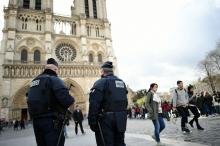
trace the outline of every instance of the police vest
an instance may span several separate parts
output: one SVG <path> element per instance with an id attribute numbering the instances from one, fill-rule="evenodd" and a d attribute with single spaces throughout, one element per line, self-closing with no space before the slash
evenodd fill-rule
<path id="1" fill-rule="evenodd" d="M 30 88 L 28 94 L 28 98 L 27 102 L 28 106 L 28 110 L 31 117 L 37 117 L 41 115 L 49 113 L 51 107 L 50 106 L 51 95 L 50 84 L 49 86 L 50 80 L 50 76 L 45 74 L 42 74 L 35 78 L 31 83 Z"/>
<path id="2" fill-rule="evenodd" d="M 112 77 L 107 77 L 106 80 L 105 94 L 104 93 L 103 108 L 104 112 L 116 112 L 125 111 L 127 108 L 128 101 L 127 100 L 127 89 L 125 84 L 122 80 L 117 78 L 118 77 L 110 78 Z"/>

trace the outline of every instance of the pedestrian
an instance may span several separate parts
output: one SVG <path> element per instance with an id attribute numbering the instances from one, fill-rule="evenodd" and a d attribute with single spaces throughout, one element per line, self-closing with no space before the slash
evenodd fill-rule
<path id="1" fill-rule="evenodd" d="M 75 133 L 77 136 L 78 132 L 78 126 L 79 124 L 82 134 L 85 134 L 85 132 L 84 132 L 82 123 L 84 118 L 83 117 L 82 111 L 81 110 L 77 104 L 76 107 L 76 108 L 73 113 L 73 118 L 75 122 Z"/>
<path id="2" fill-rule="evenodd" d="M 197 98 L 195 94 L 194 95 L 193 86 L 191 85 L 188 86 L 189 103 L 188 109 L 192 112 L 194 116 L 193 118 L 189 123 L 191 127 L 195 127 L 193 126 L 194 120 L 196 124 L 198 130 L 203 130 L 205 129 L 200 126 L 198 118 L 200 117 L 200 114 L 196 106 L 196 104 Z"/>
<path id="3" fill-rule="evenodd" d="M 200 95 L 199 94 L 196 101 L 196 105 L 200 111 L 201 115 L 204 115 L 204 110 L 205 112 L 204 108 L 203 103 L 204 105 L 204 92 L 201 92 Z"/>
<path id="4" fill-rule="evenodd" d="M 140 109 L 138 105 L 137 105 L 135 109 L 135 118 L 137 118 L 138 120 L 140 113 Z"/>
<path id="5" fill-rule="evenodd" d="M 220 92 L 218 91 L 217 90 L 215 99 L 217 103 L 216 108 L 216 113 L 220 114 Z"/>
<path id="6" fill-rule="evenodd" d="M 187 92 L 185 88 L 183 86 L 183 82 L 181 81 L 177 81 L 177 86 L 178 86 L 175 90 L 174 88 L 173 97 L 173 111 L 176 111 L 177 110 L 179 115 L 181 116 L 181 126 L 182 132 L 186 133 L 190 133 L 191 132 L 186 125 L 188 122 L 189 111 L 188 110 L 189 97 Z"/>
<path id="7" fill-rule="evenodd" d="M 164 101 L 162 104 L 162 108 L 164 117 L 168 120 L 166 121 L 170 121 L 170 106 L 167 101 Z"/>
<path id="8" fill-rule="evenodd" d="M 135 107 L 132 107 L 132 118 L 135 118 Z"/>
<path id="9" fill-rule="evenodd" d="M 141 119 L 145 119 L 146 110 L 145 109 L 144 105 L 142 105 L 141 110 Z"/>
<path id="10" fill-rule="evenodd" d="M 127 104 L 128 106 L 127 94 L 128 92 L 125 83 L 120 79 L 114 75 L 113 68 L 113 63 L 107 60 L 101 67 L 101 79 L 96 81 L 91 90 L 89 100 L 89 110 L 88 119 L 91 130 L 95 132 L 97 146 L 126 146 L 124 141 L 127 121 Z"/>
<path id="11" fill-rule="evenodd" d="M 127 113 L 128 111 L 127 115 L 128 113 L 128 118 L 131 119 L 132 119 L 132 111 L 131 107 L 129 107 Z"/>
<path id="12" fill-rule="evenodd" d="M 210 92 L 204 92 L 204 107 L 205 113 L 207 117 L 212 115 L 213 113 L 213 97 L 208 93 Z"/>
<path id="13" fill-rule="evenodd" d="M 154 135 L 151 137 L 157 142 L 157 146 L 163 146 L 166 144 L 161 143 L 160 137 L 160 133 L 165 129 L 165 124 L 163 118 L 163 114 L 161 104 L 161 100 L 158 94 L 157 93 L 158 85 L 156 83 L 152 83 L 150 86 L 149 92 L 148 92 L 146 97 L 145 100 L 145 105 L 148 111 L 148 118 L 152 120 L 154 127 Z"/>
<path id="14" fill-rule="evenodd" d="M 21 119 L 20 123 L 20 127 L 21 131 L 23 129 L 25 129 L 25 123 L 23 119 Z"/>
<path id="15" fill-rule="evenodd" d="M 45 66 L 45 70 L 38 76 L 32 81 L 28 94 L 28 98 L 27 102 L 28 104 L 28 108 L 30 115 L 33 120 L 33 126 L 37 144 L 39 146 L 64 146 L 65 140 L 63 128 L 65 122 L 67 110 L 74 102 L 74 98 L 69 94 L 69 90 L 64 84 L 64 83 L 58 76 L 58 68 L 59 70 L 58 63 L 53 58 L 49 58 Z"/>
<path id="16" fill-rule="evenodd" d="M 14 125 L 14 130 L 18 130 L 19 122 L 18 120 L 15 120 Z"/>

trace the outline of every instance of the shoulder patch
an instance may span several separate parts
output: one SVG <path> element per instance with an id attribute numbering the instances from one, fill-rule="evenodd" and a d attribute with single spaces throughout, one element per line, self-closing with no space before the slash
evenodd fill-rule
<path id="1" fill-rule="evenodd" d="M 116 80 L 115 82 L 116 88 L 125 88 L 124 83 L 125 82 L 121 81 Z"/>
<path id="2" fill-rule="evenodd" d="M 32 81 L 30 87 L 38 86 L 40 84 L 40 80 L 39 79 L 37 80 Z"/>
<path id="3" fill-rule="evenodd" d="M 95 91 L 95 89 L 91 89 L 90 93 L 94 93 Z"/>

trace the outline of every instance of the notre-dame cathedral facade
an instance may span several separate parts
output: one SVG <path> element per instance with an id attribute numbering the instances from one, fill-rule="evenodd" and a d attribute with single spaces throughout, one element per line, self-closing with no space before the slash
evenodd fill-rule
<path id="1" fill-rule="evenodd" d="M 85 114 L 88 109 L 88 97 L 90 89 L 95 81 L 100 77 L 100 64 L 107 60 L 113 61 L 116 66 L 115 70 L 117 73 L 117 63 L 112 46 L 112 42 L 110 24 L 107 18 L 106 5 L 106 0 L 74 0 L 74 5 L 70 6 L 71 12 L 71 16 L 66 16 L 58 15 L 53 12 L 53 0 L 9 0 L 8 7 L 4 7 L 4 20 L 3 37 L 0 50 L 0 118 L 11 119 L 27 119 L 29 118 L 27 110 L 26 96 L 31 80 L 43 71 L 47 59 L 51 57 L 55 58 L 59 63 L 60 66 L 59 75 L 68 87 L 72 83 L 74 86 L 70 92 L 76 99 L 76 104 L 80 106 Z"/>

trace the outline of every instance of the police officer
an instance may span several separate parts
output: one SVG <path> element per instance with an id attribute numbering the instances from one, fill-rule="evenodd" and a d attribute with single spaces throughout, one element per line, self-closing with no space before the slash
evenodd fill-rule
<path id="1" fill-rule="evenodd" d="M 58 64 L 53 58 L 47 59 L 47 64 L 43 73 L 38 76 L 32 81 L 28 94 L 28 98 L 27 102 L 28 104 L 28 108 L 30 115 L 33 120 L 33 126 L 37 144 L 39 146 L 57 146 L 58 140 L 60 138 L 59 142 L 59 146 L 64 146 L 65 139 L 63 129 L 62 131 L 63 122 L 65 118 L 65 114 L 69 106 L 71 106 L 74 102 L 74 98 L 70 95 L 68 90 L 64 83 L 58 76 Z M 61 138 L 60 134 L 61 132 Z"/>
<path id="2" fill-rule="evenodd" d="M 101 79 L 95 82 L 95 83 L 91 90 L 89 100 L 89 110 L 88 119 L 91 130 L 95 132 L 97 146 L 126 146 L 124 140 L 126 128 L 127 120 L 127 110 L 126 112 L 128 102 L 127 99 L 127 89 L 125 83 L 120 79 L 113 74 L 113 66 L 112 62 L 106 61 L 101 67 Z"/>

